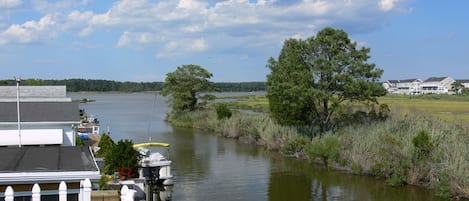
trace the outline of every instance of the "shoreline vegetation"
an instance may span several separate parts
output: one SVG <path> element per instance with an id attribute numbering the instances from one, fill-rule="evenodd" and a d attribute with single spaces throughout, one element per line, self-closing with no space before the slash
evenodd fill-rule
<path id="1" fill-rule="evenodd" d="M 409 185 L 416 185 L 434 189 L 436 195 L 445 199 L 469 198 L 469 135 L 469 127 L 465 118 L 457 118 L 453 115 L 445 116 L 438 116 L 438 112 L 428 109 L 428 105 L 423 103 L 430 101 L 440 109 L 447 109 L 454 105 L 460 104 L 458 114 L 466 114 L 465 110 L 469 109 L 469 98 L 458 98 L 449 100 L 445 97 L 422 98 L 403 96 L 385 96 L 379 101 L 390 105 L 391 111 L 387 119 L 380 121 L 370 121 L 343 127 L 326 133 L 321 136 L 312 129 L 278 125 L 269 115 L 266 97 L 256 96 L 248 97 L 221 97 L 223 99 L 237 100 L 224 103 L 215 103 L 205 109 L 182 113 L 170 114 L 167 119 L 176 127 L 185 127 L 205 130 L 220 136 L 238 139 L 244 142 L 263 146 L 272 151 L 278 151 L 287 156 L 303 159 L 335 169 L 344 171 L 354 174 L 371 176 L 385 180 L 387 184 L 394 186 Z M 224 104 L 231 108 L 230 118 L 217 118 L 216 104 Z M 419 100 L 419 104 L 413 104 L 412 100 Z M 244 112 L 252 109 L 260 112 Z"/>
<path id="2" fill-rule="evenodd" d="M 164 87 L 164 82 L 138 82 L 106 80 L 96 79 L 72 79 L 54 80 L 32 79 L 24 79 L 21 83 L 22 86 L 30 86 L 53 85 L 65 85 L 68 92 L 75 92 L 79 93 L 81 92 L 102 93 L 104 92 L 113 93 L 146 92 L 151 91 L 161 91 Z M 254 81 L 252 82 L 215 82 L 213 83 L 220 92 L 241 92 L 262 91 L 266 91 L 266 82 Z M 16 85 L 16 80 L 10 79 L 12 80 L 0 80 L 0 86 L 12 86 Z"/>

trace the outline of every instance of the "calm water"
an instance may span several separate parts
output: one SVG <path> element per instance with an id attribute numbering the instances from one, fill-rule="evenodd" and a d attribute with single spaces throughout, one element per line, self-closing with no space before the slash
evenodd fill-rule
<path id="1" fill-rule="evenodd" d="M 230 201 L 238 200 L 255 201 L 334 201 L 433 201 L 440 200 L 433 196 L 431 191 L 416 187 L 390 187 L 385 185 L 383 181 L 361 176 L 355 176 L 335 171 L 326 170 L 303 161 L 288 158 L 266 151 L 262 148 L 244 144 L 234 140 L 221 138 L 198 131 L 174 128 L 164 121 L 168 108 L 163 97 L 152 94 L 138 94 L 74 94 L 68 95 L 74 99 L 89 98 L 97 101 L 80 105 L 90 114 L 94 114 L 100 119 L 102 131 L 106 131 L 108 127 L 114 140 L 124 139 L 131 139 L 136 143 L 148 141 L 149 137 L 154 141 L 167 142 L 171 144 L 171 158 L 174 162 L 172 167 L 175 180 L 172 195 L 172 201 L 188 200 L 199 201 L 213 201 L 217 200 Z"/>

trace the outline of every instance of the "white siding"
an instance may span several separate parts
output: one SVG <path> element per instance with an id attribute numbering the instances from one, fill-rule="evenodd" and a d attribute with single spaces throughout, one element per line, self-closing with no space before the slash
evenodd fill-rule
<path id="1" fill-rule="evenodd" d="M 22 128 L 21 132 L 21 145 L 36 145 L 57 144 L 63 144 L 63 129 L 31 129 L 23 130 Z M 11 146 L 20 144 L 20 139 L 18 130 L 0 130 L 0 146 Z"/>

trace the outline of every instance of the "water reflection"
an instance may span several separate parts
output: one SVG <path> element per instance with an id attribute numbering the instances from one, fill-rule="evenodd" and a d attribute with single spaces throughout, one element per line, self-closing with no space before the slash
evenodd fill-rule
<path id="1" fill-rule="evenodd" d="M 158 185 L 152 189 L 152 192 L 148 195 L 152 197 L 148 199 L 151 201 L 170 201 L 172 200 L 173 186 L 166 186 Z"/>
<path id="2" fill-rule="evenodd" d="M 268 190 L 269 201 L 297 200 L 311 200 L 312 196 L 310 192 L 311 186 L 312 188 L 312 183 L 311 179 L 304 175 L 298 175 L 290 174 L 286 172 L 272 172 L 270 175 L 269 189 Z"/>
<path id="3" fill-rule="evenodd" d="M 357 200 L 364 201 L 377 201 L 414 200 L 438 201 L 441 200 L 434 196 L 432 192 L 426 189 L 412 186 L 398 187 L 391 187 L 386 185 L 385 182 L 364 176 L 356 176 L 345 173 L 335 171 L 331 171 L 317 166 L 309 164 L 304 161 L 293 159 L 282 159 L 282 156 L 276 156 L 276 154 L 270 154 L 270 159 L 273 164 L 271 171 L 269 187 L 269 201 L 292 200 L 303 200 L 326 201 L 338 200 L 343 201 L 353 201 Z"/>

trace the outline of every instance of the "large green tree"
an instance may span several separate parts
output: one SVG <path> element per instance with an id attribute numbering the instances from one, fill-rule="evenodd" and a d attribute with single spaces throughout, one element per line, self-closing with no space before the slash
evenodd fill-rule
<path id="1" fill-rule="evenodd" d="M 326 28 L 317 33 L 316 37 L 311 37 L 305 40 L 299 39 L 290 39 L 286 40 L 277 60 L 270 58 L 267 67 L 272 71 L 267 77 L 267 94 L 272 115 L 279 123 L 287 125 L 309 125 L 318 126 L 321 132 L 329 130 L 336 122 L 338 112 L 346 102 L 377 102 L 376 98 L 385 94 L 384 88 L 377 82 L 384 71 L 375 67 L 375 64 L 368 63 L 370 49 L 365 47 L 357 48 L 357 44 L 349 39 L 347 33 L 342 30 Z"/>
<path id="2" fill-rule="evenodd" d="M 190 65 L 184 65 L 177 68 L 176 71 L 167 74 L 162 92 L 163 95 L 168 96 L 169 94 L 169 102 L 174 112 L 185 111 L 192 111 L 196 109 L 198 104 L 199 99 L 206 100 L 211 96 L 203 93 L 205 92 L 209 92 L 215 89 L 214 85 L 208 80 L 213 76 L 210 72 L 198 65 Z"/>

